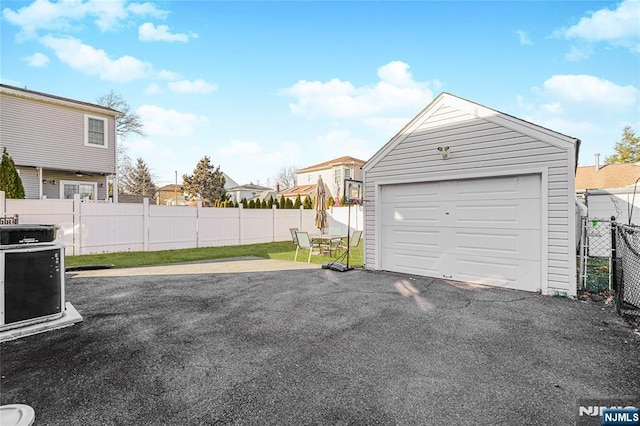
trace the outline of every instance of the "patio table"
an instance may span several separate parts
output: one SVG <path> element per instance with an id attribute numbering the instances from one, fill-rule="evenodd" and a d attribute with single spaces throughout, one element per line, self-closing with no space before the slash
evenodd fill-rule
<path id="1" fill-rule="evenodd" d="M 340 235 L 328 234 L 309 234 L 312 243 L 317 243 L 319 246 L 321 254 L 326 254 L 327 250 L 329 255 L 336 250 L 340 242 L 344 237 Z"/>

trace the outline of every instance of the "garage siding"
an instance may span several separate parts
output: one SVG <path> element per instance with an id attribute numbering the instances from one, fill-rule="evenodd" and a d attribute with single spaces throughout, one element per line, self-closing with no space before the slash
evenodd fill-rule
<path id="1" fill-rule="evenodd" d="M 365 240 L 366 264 L 369 268 L 375 265 L 376 235 L 376 184 L 446 180 L 476 173 L 480 175 L 487 170 L 504 171 L 505 175 L 518 174 L 519 168 L 537 167 L 547 170 L 548 181 L 543 183 L 543 187 L 548 186 L 548 292 L 568 292 L 570 256 L 568 248 L 569 230 L 567 211 L 569 202 L 573 202 L 567 184 L 570 151 L 537 139 L 447 105 L 442 105 L 430 115 L 425 122 L 405 136 L 401 133 L 395 138 L 404 137 L 400 142 L 378 159 L 373 168 L 365 168 L 365 201 Z M 438 150 L 438 146 L 450 146 L 452 157 L 443 161 Z"/>

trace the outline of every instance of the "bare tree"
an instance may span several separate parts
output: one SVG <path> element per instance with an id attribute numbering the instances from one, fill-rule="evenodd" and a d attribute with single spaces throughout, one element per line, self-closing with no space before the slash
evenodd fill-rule
<path id="1" fill-rule="evenodd" d="M 142 136 L 146 136 L 141 118 L 136 112 L 132 111 L 129 105 L 122 95 L 116 93 L 112 89 L 110 92 L 98 98 L 97 99 L 97 103 L 102 106 L 116 110 L 124 114 L 117 120 L 116 127 L 116 132 L 118 136 L 124 139 L 129 135 L 133 133 Z"/>
<path id="2" fill-rule="evenodd" d="M 296 186 L 297 182 L 297 178 L 296 171 L 299 168 L 292 166 L 282 167 L 278 173 L 274 178 L 275 182 L 280 185 L 281 189 L 285 189 L 290 188 Z"/>

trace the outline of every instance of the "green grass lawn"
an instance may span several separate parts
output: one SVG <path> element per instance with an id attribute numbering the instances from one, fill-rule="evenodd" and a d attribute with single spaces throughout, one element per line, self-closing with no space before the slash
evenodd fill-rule
<path id="1" fill-rule="evenodd" d="M 291 241 L 234 246 L 213 247 L 145 252 L 125 252 L 70 256 L 65 256 L 65 266 L 70 267 L 112 264 L 117 268 L 155 265 L 239 257 L 251 256 L 271 259 L 288 260 L 294 261 L 295 247 Z M 362 254 L 362 247 L 351 250 L 349 264 L 355 267 L 363 265 Z M 311 263 L 321 264 L 334 259 L 337 256 L 320 256 L 315 254 L 311 256 Z M 308 256 L 308 252 L 304 251 L 298 254 L 298 261 L 305 262 Z"/>

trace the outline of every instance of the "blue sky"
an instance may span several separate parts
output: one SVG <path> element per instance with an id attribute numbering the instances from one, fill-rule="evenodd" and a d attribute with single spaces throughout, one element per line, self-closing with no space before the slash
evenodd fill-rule
<path id="1" fill-rule="evenodd" d="M 282 167 L 302 168 L 346 154 L 366 160 L 443 90 L 582 140 L 580 165 L 594 164 L 594 154 L 610 155 L 626 124 L 640 134 L 640 2 L 558 1 L 506 2 L 473 1 L 371 2 L 173 1 L 141 2 L 110 0 L 2 1 L 0 76 L 3 83 L 89 102 L 112 90 L 124 96 L 143 119 L 147 137 L 130 137 L 123 141 L 131 158 L 141 157 L 149 164 L 158 186 L 170 183 L 185 173 L 190 173 L 205 154 L 236 182 L 271 185 Z"/>

